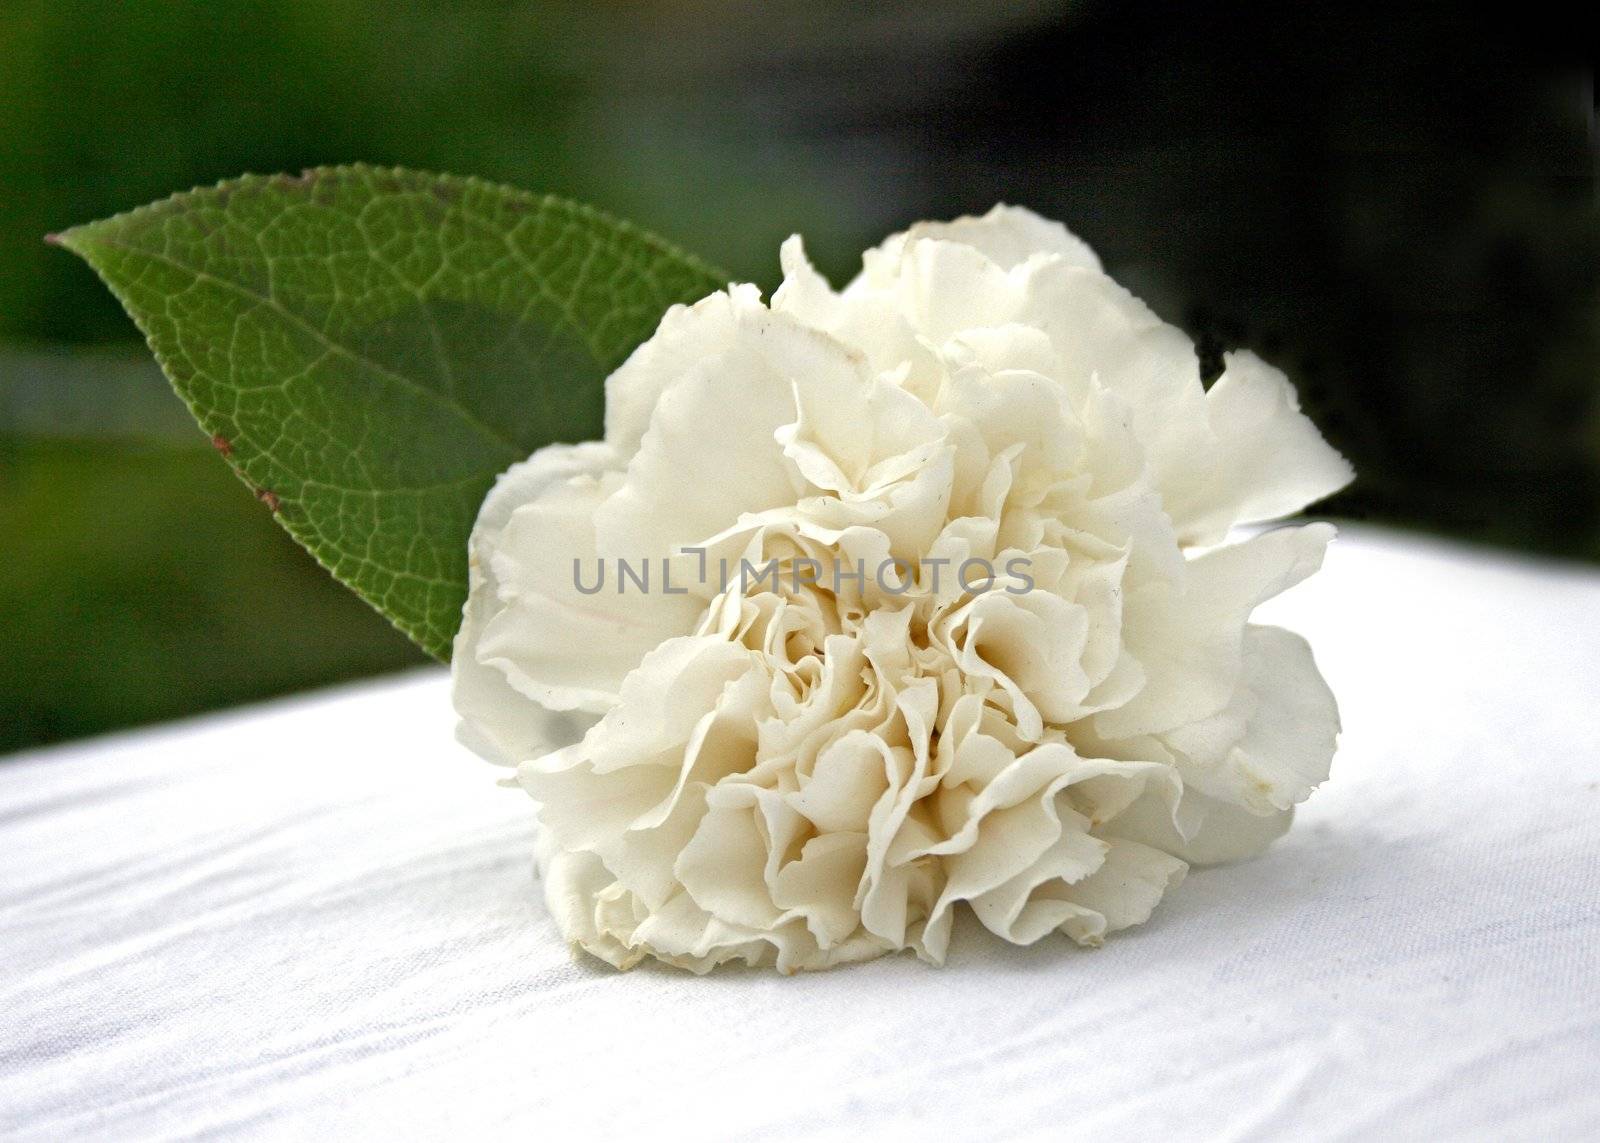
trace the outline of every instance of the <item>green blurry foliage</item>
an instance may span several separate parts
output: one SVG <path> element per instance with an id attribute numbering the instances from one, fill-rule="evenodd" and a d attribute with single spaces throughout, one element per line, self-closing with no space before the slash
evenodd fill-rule
<path id="1" fill-rule="evenodd" d="M 6 613 L 0 628 L 0 751 L 174 716 L 422 661 L 422 654 L 311 561 L 209 450 L 183 445 L 0 439 L 0 597 Z"/>

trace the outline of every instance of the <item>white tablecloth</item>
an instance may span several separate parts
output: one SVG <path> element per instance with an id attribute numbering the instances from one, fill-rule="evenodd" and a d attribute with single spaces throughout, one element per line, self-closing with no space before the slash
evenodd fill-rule
<path id="1" fill-rule="evenodd" d="M 468 1138 L 476 1136 L 839 1137 L 869 1125 L 886 1137 L 1305 1138 L 1597 1138 L 1600 1118 L 1600 574 L 1355 529 L 1336 543 L 1325 572 L 1260 614 L 1308 633 L 1344 707 L 1346 732 L 1331 782 L 1313 797 L 1289 837 L 1253 863 L 1194 873 L 1145 927 L 1086 952 L 1059 938 L 1017 950 L 965 930 L 942 971 L 902 958 L 791 979 L 740 969 L 697 978 L 650 966 L 625 974 L 573 958 L 554 933 L 530 880 L 530 803 L 453 744 L 445 679 L 433 671 L 0 762 L 0 1133 L 39 1139 L 195 1136 Z"/>

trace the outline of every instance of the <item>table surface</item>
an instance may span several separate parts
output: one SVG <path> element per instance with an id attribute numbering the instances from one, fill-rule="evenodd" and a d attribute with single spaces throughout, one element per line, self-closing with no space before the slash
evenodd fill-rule
<path id="1" fill-rule="evenodd" d="M 1307 633 L 1342 704 L 1346 729 L 1331 781 L 1310 800 L 1291 834 L 1258 860 L 1194 873 L 1146 926 L 1087 951 L 1055 938 L 1018 950 L 962 928 L 944 970 L 898 958 L 791 979 L 739 968 L 697 978 L 650 965 L 624 975 L 572 956 L 556 935 L 531 881 L 531 803 L 453 743 L 446 677 L 430 671 L 0 761 L 0 1135 L 37 1139 L 224 1136 L 471 1137 L 480 1134 L 842 1137 L 869 1125 L 882 1137 L 1313 1138 L 1596 1138 L 1600 1119 L 1600 571 L 1510 558 L 1359 527 L 1337 540 L 1324 573 L 1257 614 Z"/>

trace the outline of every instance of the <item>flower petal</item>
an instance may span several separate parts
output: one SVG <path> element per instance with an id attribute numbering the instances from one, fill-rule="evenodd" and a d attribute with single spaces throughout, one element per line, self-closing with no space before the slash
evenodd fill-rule
<path id="1" fill-rule="evenodd" d="M 1340 726 L 1335 698 L 1317 670 L 1308 644 L 1299 635 L 1274 627 L 1251 625 L 1245 629 L 1243 649 L 1245 671 L 1228 706 L 1212 717 L 1165 733 L 1162 740 L 1178 754 L 1178 768 L 1186 783 L 1207 794 L 1261 814 L 1285 810 L 1304 799 L 1327 777 Z"/>
<path id="2" fill-rule="evenodd" d="M 579 738 L 594 720 L 584 713 L 552 710 L 515 688 L 501 669 L 485 661 L 480 648 L 483 636 L 499 605 L 499 585 L 490 566 L 499 547 L 503 531 L 515 511 L 575 478 L 592 477 L 608 470 L 616 463 L 613 451 L 603 443 L 551 447 L 502 474 L 482 505 L 469 544 L 469 594 L 452 654 L 453 700 L 461 720 L 457 732 L 463 743 L 481 755 L 505 766 L 564 747 Z"/>
<path id="3" fill-rule="evenodd" d="M 1355 475 L 1349 463 L 1326 442 L 1313 423 L 1300 410 L 1298 398 L 1284 374 L 1248 351 L 1225 354 L 1226 369 L 1206 395 L 1208 419 L 1222 457 L 1210 480 L 1192 500 L 1173 494 L 1170 508 L 1185 543 L 1208 544 L 1220 542 L 1231 525 L 1271 520 L 1292 514 L 1348 485 Z"/>

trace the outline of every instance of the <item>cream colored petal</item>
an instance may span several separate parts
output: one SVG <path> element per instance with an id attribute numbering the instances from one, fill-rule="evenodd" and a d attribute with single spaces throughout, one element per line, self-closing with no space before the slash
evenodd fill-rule
<path id="1" fill-rule="evenodd" d="M 1223 709 L 1232 697 L 1242 668 L 1242 630 L 1250 612 L 1260 603 L 1289 588 L 1317 570 L 1335 529 L 1321 523 L 1264 532 L 1242 543 L 1211 551 L 1189 562 L 1183 587 L 1160 581 L 1131 590 L 1126 597 L 1125 641 L 1146 675 L 1144 688 L 1123 706 L 1094 715 L 1096 732 L 1107 740 L 1164 731 L 1209 717 Z"/>
<path id="2" fill-rule="evenodd" d="M 868 288 L 859 281 L 842 295 L 835 292 L 808 262 L 799 235 L 785 241 L 780 254 L 785 280 L 773 296 L 772 309 L 828 334 L 861 351 L 874 373 L 904 367 L 902 387 L 921 396 L 932 392 L 937 371 L 933 352 L 903 315 L 891 279 L 885 288 Z"/>
<path id="3" fill-rule="evenodd" d="M 1044 331 L 1029 325 L 1011 323 L 997 326 L 972 328 L 960 332 L 939 347 L 939 357 L 951 375 L 974 366 L 990 376 L 1014 370 L 1052 379 L 1056 388 L 1060 388 L 1061 359 L 1049 335 Z M 936 411 L 945 412 L 942 403 L 936 403 Z"/>
<path id="4" fill-rule="evenodd" d="M 1170 508 L 1185 543 L 1212 544 L 1222 541 L 1231 525 L 1270 520 L 1289 515 L 1345 487 L 1355 476 L 1349 463 L 1326 442 L 1314 424 L 1300 410 L 1298 397 L 1284 374 L 1246 351 L 1226 355 L 1227 368 L 1207 393 L 1208 418 L 1221 459 L 1209 482 L 1198 487 L 1192 499 L 1169 493 Z"/>
<path id="5" fill-rule="evenodd" d="M 699 907 L 686 892 L 679 892 L 660 908 L 652 911 L 633 932 L 633 939 L 653 956 L 701 975 L 721 964 L 740 961 L 750 965 L 773 964 L 778 951 L 792 939 L 783 934 L 754 931 L 722 922 Z"/>
<path id="6" fill-rule="evenodd" d="M 511 684 L 503 670 L 484 661 L 479 647 L 485 630 L 501 606 L 491 565 L 507 523 L 517 509 L 559 489 L 576 478 L 595 478 L 616 466 L 615 454 L 603 443 L 549 446 L 501 476 L 481 507 L 469 545 L 469 592 L 461 626 L 454 641 L 451 666 L 453 701 L 461 720 L 456 733 L 463 743 L 488 760 L 507 766 L 563 747 L 577 740 L 593 721 L 591 714 L 552 711 Z"/>
<path id="7" fill-rule="evenodd" d="M 1010 495 L 1037 497 L 1064 472 L 1070 471 L 1083 451 L 1082 430 L 1055 381 L 1039 373 L 1014 369 L 991 373 L 974 368 L 957 373 L 948 381 L 939 405 L 946 416 L 962 418 L 978 430 L 993 455 L 1012 449 L 1016 449 Z"/>
<path id="8" fill-rule="evenodd" d="M 525 761 L 518 770 L 519 782 L 541 804 L 540 817 L 550 835 L 567 849 L 595 852 L 609 861 L 618 860 L 627 831 L 658 828 L 670 816 L 688 781 L 698 773 L 702 781 L 716 780 L 730 769 L 746 767 L 753 756 L 755 711 L 748 705 L 758 691 L 740 684 L 750 672 L 750 652 L 713 638 L 679 638 L 653 651 L 625 681 L 619 703 L 578 743 L 554 754 Z M 737 742 L 718 732 L 718 713 L 727 713 L 726 722 L 747 736 L 742 755 Z M 630 884 L 642 884 L 642 877 L 629 877 Z"/>
<path id="9" fill-rule="evenodd" d="M 624 465 L 636 453 L 664 390 L 708 358 L 722 353 L 739 336 L 741 314 L 760 308 L 759 292 L 753 286 L 742 285 L 712 294 L 691 306 L 674 305 L 665 313 L 654 335 L 639 345 L 606 381 L 605 439 Z"/>
<path id="10" fill-rule="evenodd" d="M 1007 272 L 979 251 L 965 244 L 933 240 L 910 241 L 905 245 L 903 267 L 896 287 L 902 313 L 923 339 L 938 346 L 967 330 L 1011 324 L 1017 320 L 1026 296 Z"/>
<path id="11" fill-rule="evenodd" d="M 1188 869 L 1186 862 L 1159 849 L 1123 839 L 1106 839 L 1109 848 L 1100 867 L 1084 880 L 1053 890 L 1063 900 L 1086 911 L 1065 919 L 1060 924 L 1061 931 L 1081 944 L 1098 945 L 1103 936 L 1147 921 L 1164 894 L 1182 881 Z"/>
<path id="12" fill-rule="evenodd" d="M 1162 738 L 1178 755 L 1178 768 L 1187 784 L 1211 796 L 1260 814 L 1286 810 L 1304 799 L 1327 777 L 1340 726 L 1335 698 L 1317 670 L 1308 644 L 1300 636 L 1279 628 L 1251 625 L 1245 629 L 1243 649 L 1245 669 L 1234 697 L 1222 711 L 1208 719 L 1167 732 Z"/>
<path id="13" fill-rule="evenodd" d="M 1087 833 L 1074 822 L 1059 830 L 1049 846 L 1031 863 L 1004 882 L 971 900 L 973 912 L 987 929 L 1013 943 L 1030 945 L 1061 925 L 1074 911 L 1060 906 L 1059 898 L 1038 891 L 1045 886 L 1073 884 L 1091 876 L 1105 863 L 1110 844 Z"/>
<path id="14" fill-rule="evenodd" d="M 802 777 L 799 790 L 786 796 L 789 804 L 821 830 L 831 832 L 864 832 L 873 808 L 889 789 L 890 775 L 910 767 L 909 749 L 901 748 L 903 756 L 896 758 L 892 747 L 879 736 L 856 729 L 834 741 L 819 753 L 809 774 Z"/>
<path id="15" fill-rule="evenodd" d="M 969 900 L 986 925 L 1007 938 L 1027 944 L 1060 924 L 1072 911 L 1026 908 L 1035 888 L 1053 879 L 1079 880 L 1097 867 L 1106 845 L 1088 836 L 1092 821 L 1074 807 L 1119 813 L 1162 768 L 1154 764 L 1080 758 L 1065 745 L 1050 744 L 1034 749 L 1005 769 L 965 805 L 965 821 L 944 841 L 928 849 L 927 854 L 942 855 L 948 880 L 933 913 L 936 919 L 958 900 Z"/>
<path id="16" fill-rule="evenodd" d="M 634 947 L 630 941 L 632 925 L 601 925 L 597 907 L 603 894 L 614 886 L 614 881 L 597 857 L 589 853 L 566 851 L 541 834 L 538 845 L 540 871 L 545 893 L 546 906 L 563 937 L 571 944 L 621 969 L 631 968 L 647 954 L 644 949 Z"/>
<path id="17" fill-rule="evenodd" d="M 1024 737 L 1037 741 L 1043 735 L 1043 721 L 1061 721 L 1075 716 L 1091 685 L 1081 663 L 1089 629 L 1089 615 L 1083 607 L 1046 592 L 1009 594 L 1004 591 L 989 591 L 964 608 L 965 632 L 955 650 L 955 661 L 969 676 L 993 679 L 1012 699 L 1017 724 Z"/>
<path id="18" fill-rule="evenodd" d="M 575 477 L 514 511 L 486 559 L 498 598 L 498 608 L 476 637 L 476 659 L 499 670 L 513 687 L 551 709 L 603 712 L 616 702 L 624 678 L 652 650 L 666 640 L 693 631 L 703 605 L 694 595 L 665 592 L 660 561 L 630 563 L 639 581 L 626 579 L 616 563 L 600 558 L 594 544 L 594 515 L 618 476 L 609 472 L 603 479 Z"/>
<path id="19" fill-rule="evenodd" d="M 660 764 L 597 773 L 585 755 L 583 743 L 522 763 L 518 770 L 519 783 L 542 805 L 538 814 L 545 830 L 566 850 L 596 852 L 613 846 L 622 834 L 668 799 L 674 790 L 677 771 L 663 754 L 652 760 Z"/>
<path id="20" fill-rule="evenodd" d="M 1256 856 L 1287 831 L 1292 820 L 1292 810 L 1260 815 L 1210 797 L 1194 789 L 1183 790 L 1180 806 L 1170 805 L 1163 791 L 1152 788 L 1107 826 L 1103 833 L 1148 845 L 1193 865 L 1214 865 Z"/>
<path id="21" fill-rule="evenodd" d="M 870 490 L 875 482 L 912 475 L 927 463 L 946 434 L 942 423 L 925 404 L 883 376 L 872 377 L 864 368 L 841 368 L 816 371 L 793 383 L 795 421 L 778 429 L 778 439 L 792 457 L 802 452 L 816 455 L 816 459 L 807 458 L 801 469 L 816 486 L 837 493 Z M 892 474 L 883 471 L 888 464 L 896 467 Z"/>
<path id="22" fill-rule="evenodd" d="M 662 760 L 675 767 L 707 714 L 715 711 L 730 685 L 749 673 L 754 661 L 751 651 L 709 635 L 670 639 L 644 658 L 639 667 L 624 680 L 618 705 L 593 729 L 582 746 L 586 757 L 596 771 L 622 770 Z"/>
<path id="23" fill-rule="evenodd" d="M 784 865 L 772 882 L 772 900 L 789 915 L 804 918 L 820 949 L 827 950 L 841 944 L 858 929 L 860 921 L 854 903 L 866 863 L 866 835 L 862 833 L 827 833 L 812 838 L 805 843 L 799 858 Z"/>
<path id="24" fill-rule="evenodd" d="M 938 780 L 929 776 L 932 734 L 938 707 L 937 688 L 932 679 L 912 679 L 895 697 L 896 717 L 903 723 L 909 754 L 897 756 L 901 772 L 890 775 L 890 791 L 874 807 L 868 826 L 868 858 L 858 902 L 865 929 L 897 947 L 904 943 L 909 914 L 906 887 L 908 871 L 896 868 L 892 860 L 895 850 L 909 844 L 900 837 L 915 804 Z"/>
<path id="25" fill-rule="evenodd" d="M 708 796 L 708 808 L 692 838 L 675 860 L 674 873 L 698 906 L 725 923 L 761 930 L 773 927 L 780 913 L 773 901 L 763 873 L 768 861 L 768 850 L 749 791 L 734 788 L 713 790 Z"/>
<path id="26" fill-rule="evenodd" d="M 621 887 L 628 890 L 646 912 L 660 908 L 683 888 L 673 868 L 677 858 L 693 836 L 706 811 L 705 783 L 687 782 L 682 789 L 663 798 L 656 806 L 633 819 L 633 823 L 603 840 L 596 852 Z M 650 825 L 640 829 L 640 821 L 649 821 Z"/>
<path id="27" fill-rule="evenodd" d="M 868 593 L 878 586 L 878 579 L 900 581 L 902 572 L 876 574 L 883 559 L 897 558 L 906 561 L 905 571 L 914 579 L 922 556 L 936 539 L 947 518 L 952 486 L 952 458 L 950 449 L 936 445 L 927 452 L 920 468 L 902 479 L 866 493 L 807 497 L 796 510 L 782 510 L 800 534 L 827 538 L 842 549 L 848 543 L 843 533 L 853 530 L 872 531 L 886 541 L 880 559 L 869 541 L 863 550 L 844 552 L 847 556 L 864 558 L 869 576 Z M 860 549 L 862 537 L 857 537 L 853 546 Z M 745 522 L 753 523 L 759 518 L 751 517 Z"/>
<path id="28" fill-rule="evenodd" d="M 600 506 L 595 515 L 597 546 L 602 555 L 657 559 L 720 534 L 745 515 L 793 505 L 805 491 L 805 481 L 774 435 L 796 419 L 794 380 L 800 378 L 848 405 L 864 400 L 873 381 L 862 359 L 829 337 L 784 316 L 756 308 L 739 316 L 739 335 L 717 355 L 703 359 L 661 393 L 647 431 L 620 487 Z"/>
<path id="29" fill-rule="evenodd" d="M 1072 391 L 1078 391 L 1091 379 L 1119 398 L 1131 413 L 1131 426 L 1142 447 L 1154 486 L 1166 498 L 1178 496 L 1196 480 L 1208 479 L 1215 453 L 1197 355 L 1186 334 L 1160 320 L 1146 305 L 1108 277 L 1095 271 L 1056 262 L 1039 265 L 1026 279 L 1025 299 L 1015 318 L 1048 332 L 1062 362 L 1061 382 Z"/>
<path id="30" fill-rule="evenodd" d="M 919 223 L 905 233 L 905 240 L 933 239 L 965 245 L 981 253 L 1002 269 L 1009 270 L 1033 258 L 1046 257 L 1094 270 L 1100 270 L 1100 262 L 1090 247 L 1059 223 L 1042 217 L 1027 208 L 998 204 L 981 216 L 964 216 L 947 223 Z"/>

